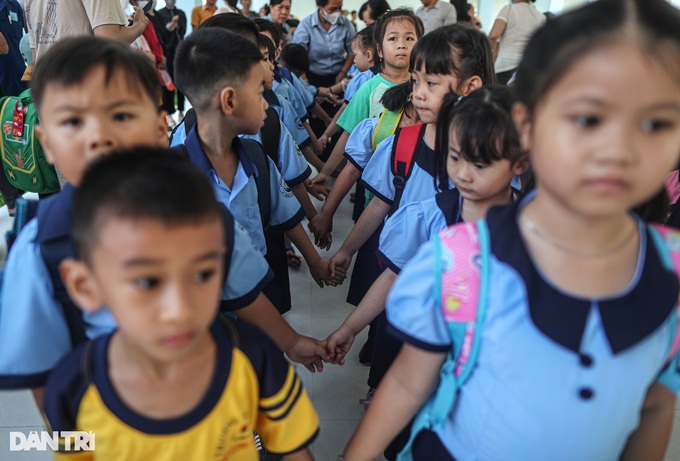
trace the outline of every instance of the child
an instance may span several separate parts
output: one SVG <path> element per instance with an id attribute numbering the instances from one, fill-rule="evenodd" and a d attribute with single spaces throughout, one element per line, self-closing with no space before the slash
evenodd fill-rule
<path id="1" fill-rule="evenodd" d="M 79 259 L 66 259 L 60 268 L 69 293 L 83 310 L 91 312 L 106 304 L 118 325 L 115 331 L 83 345 L 65 357 L 48 379 L 44 408 L 52 431 L 88 431 L 96 436 L 96 449 L 90 459 L 162 460 L 179 459 L 257 459 L 257 451 L 252 431 L 256 431 L 268 452 L 286 454 L 288 459 L 312 460 L 307 447 L 318 431 L 318 418 L 297 375 L 279 350 L 257 328 L 217 315 L 225 249 L 223 210 L 205 176 L 183 159 L 162 149 L 139 149 L 103 158 L 89 168 L 73 198 L 73 236 Z M 68 459 L 75 454 L 62 446 L 56 459 Z"/>
<path id="2" fill-rule="evenodd" d="M 384 309 L 386 297 L 397 276 L 422 244 L 449 225 L 460 222 L 471 222 L 483 218 L 492 206 L 508 203 L 519 196 L 519 191 L 510 188 L 513 177 L 522 173 L 526 167 L 526 155 L 520 146 L 518 134 L 511 117 L 511 110 L 514 100 L 510 88 L 502 85 L 490 85 L 474 91 L 466 97 L 460 97 L 454 93 L 447 95 L 439 114 L 434 165 L 439 193 L 430 199 L 411 203 L 400 208 L 386 222 L 380 236 L 379 259 L 386 268 L 371 287 L 362 301 L 339 328 L 328 337 L 328 351 L 341 363 L 357 334 Z M 384 375 L 394 356 L 379 365 Z"/>
<path id="3" fill-rule="evenodd" d="M 358 71 L 348 82 L 343 81 L 327 89 L 333 94 L 342 94 L 344 98 L 344 102 L 338 110 L 333 119 L 319 139 L 323 143 L 327 144 L 330 138 L 335 135 L 340 128 L 336 123 L 353 97 L 361 86 L 380 72 L 380 67 L 375 65 L 378 59 L 378 53 L 374 36 L 374 26 L 370 25 L 358 32 L 355 36 L 352 42 L 352 51 L 354 55 L 354 64 Z"/>
<path id="4" fill-rule="evenodd" d="M 373 255 L 379 244 L 380 227 L 390 212 L 397 209 L 395 202 L 404 205 L 433 197 L 437 191 L 434 185 L 434 151 L 437 117 L 444 97 L 451 90 L 464 97 L 485 83 L 493 82 L 494 75 L 491 51 L 486 37 L 477 30 L 459 25 L 443 26 L 428 34 L 415 45 L 411 60 L 413 83 L 412 101 L 423 124 L 418 129 L 410 126 L 409 130 L 417 129 L 417 142 L 411 155 L 412 165 L 410 173 L 401 190 L 401 201 L 398 196 L 391 164 L 396 135 L 386 138 L 378 147 L 363 171 L 361 181 L 374 196 L 339 250 L 331 259 L 332 268 L 339 266 L 346 270 L 354 254 L 359 250 Z M 386 321 L 383 314 L 376 319 L 375 345 L 373 352 L 372 367 L 368 382 L 370 388 L 377 388 L 385 369 L 381 364 L 390 362 L 399 345 L 385 333 Z M 377 258 L 373 258 L 373 271 L 370 277 L 363 277 L 363 296 L 382 272 Z"/>
<path id="5" fill-rule="evenodd" d="M 104 310 L 82 316 L 66 293 L 59 274 L 59 262 L 74 252 L 69 221 L 72 194 L 89 162 L 115 149 L 138 146 L 161 147 L 167 145 L 167 126 L 164 113 L 158 111 L 160 88 L 155 70 L 144 56 L 119 43 L 88 37 L 60 41 L 37 64 L 32 83 L 32 94 L 42 123 L 35 129 L 48 158 L 63 174 L 70 185 L 50 199 L 41 202 L 37 218 L 27 224 L 12 247 L 5 267 L 0 312 L 0 389 L 34 388 L 41 404 L 40 391 L 49 372 L 64 355 L 80 342 L 111 331 L 115 326 L 113 318 Z M 319 354 L 326 355 L 323 345 L 309 338 L 298 335 L 277 313 L 260 291 L 271 277 L 266 261 L 254 248 L 246 232 L 239 226 L 232 226 L 235 242 L 230 265 L 240 269 L 225 280 L 222 309 L 238 311 L 241 318 L 262 326 L 282 350 L 308 365 L 319 362 Z"/>
<path id="6" fill-rule="evenodd" d="M 663 186 L 667 172 L 677 165 L 680 139 L 680 88 L 677 61 L 680 56 L 680 13 L 662 0 L 601 0 L 550 21 L 531 38 L 518 71 L 515 87 L 519 102 L 512 110 L 523 147 L 529 151 L 536 182 L 535 191 L 516 204 L 490 210 L 478 227 L 491 241 L 485 271 L 492 280 L 485 312 L 475 336 L 479 339 L 474 367 L 456 394 L 456 405 L 430 409 L 447 413 L 442 423 L 420 433 L 413 443 L 413 460 L 578 460 L 663 460 L 674 416 L 674 394 L 680 391 L 678 356 L 668 356 L 677 331 L 678 275 L 669 267 L 669 244 L 628 210 L 652 198 Z M 446 319 L 457 312 L 444 307 L 435 292 L 446 288 L 432 268 L 457 254 L 446 245 L 436 259 L 428 242 L 403 270 L 388 299 L 387 310 L 391 328 L 405 343 L 343 455 L 347 461 L 374 459 L 381 449 L 410 419 L 437 386 L 443 361 L 453 345 Z M 474 265 L 462 265 L 461 279 L 478 273 Z M 455 235 L 456 226 L 439 237 Z M 446 297 L 448 305 L 455 308 L 455 299 Z"/>
<path id="7" fill-rule="evenodd" d="M 217 28 L 197 30 L 179 46 L 176 56 L 176 84 L 191 102 L 196 112 L 197 124 L 189 133 L 185 141 L 186 150 L 192 162 L 200 167 L 213 182 L 218 199 L 230 209 L 238 222 L 247 229 L 258 249 L 264 254 L 266 250 L 262 216 L 258 204 L 259 198 L 255 175 L 268 172 L 256 172 L 244 145 L 236 135 L 257 133 L 263 125 L 267 104 L 264 99 L 262 57 L 258 47 L 246 39 Z M 328 261 L 320 257 L 300 224 L 304 214 L 299 204 L 288 188 L 270 159 L 266 158 L 269 163 L 270 197 L 270 216 L 264 220 L 264 224 L 282 229 L 300 250 L 308 263 L 312 276 L 318 284 L 340 282 L 342 277 L 332 280 L 328 270 Z"/>
<path id="8" fill-rule="evenodd" d="M 344 130 L 325 165 L 318 175 L 312 179 L 312 183 L 320 183 L 324 184 L 342 160 L 348 138 L 358 123 L 367 118 L 379 115 L 385 109 L 379 102 L 386 89 L 410 79 L 409 63 L 411 56 L 411 51 L 416 43 L 423 36 L 423 28 L 422 21 L 409 8 L 399 8 L 387 12 L 379 18 L 374 27 L 374 38 L 381 63 L 381 71 L 371 79 L 357 91 L 337 121 L 337 125 Z"/>

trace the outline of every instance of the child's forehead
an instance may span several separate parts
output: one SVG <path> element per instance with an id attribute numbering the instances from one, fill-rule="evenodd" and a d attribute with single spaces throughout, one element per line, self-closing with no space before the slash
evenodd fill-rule
<path id="1" fill-rule="evenodd" d="M 87 72 L 80 81 L 71 83 L 53 82 L 47 83 L 45 87 L 55 90 L 69 91 L 70 90 L 96 92 L 102 96 L 115 94 L 120 97 L 132 96 L 136 99 L 146 96 L 141 82 L 133 76 L 125 72 L 121 69 L 107 69 L 106 65 L 101 64 L 95 66 Z M 60 91 L 46 91 L 46 96 L 51 95 L 60 95 Z"/>
<path id="2" fill-rule="evenodd" d="M 394 32 L 401 32 L 405 33 L 409 32 L 416 33 L 416 29 L 415 24 L 411 20 L 404 18 L 399 18 L 399 17 L 391 20 L 386 24 L 385 29 L 385 36 L 387 37 L 388 34 Z"/>

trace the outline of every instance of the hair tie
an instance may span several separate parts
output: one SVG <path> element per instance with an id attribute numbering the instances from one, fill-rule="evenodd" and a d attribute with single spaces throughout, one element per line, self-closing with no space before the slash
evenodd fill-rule
<path id="1" fill-rule="evenodd" d="M 465 97 L 462 95 L 460 95 L 457 100 L 456 103 L 457 106 L 463 99 Z"/>

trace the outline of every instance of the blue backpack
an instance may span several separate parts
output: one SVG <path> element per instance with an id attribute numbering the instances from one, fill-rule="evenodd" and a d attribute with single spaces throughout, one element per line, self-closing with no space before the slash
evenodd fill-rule
<path id="1" fill-rule="evenodd" d="M 409 440 L 397 457 L 397 461 L 412 461 L 412 443 L 420 431 L 442 429 L 458 393 L 474 369 L 479 352 L 482 330 L 486 314 L 490 279 L 490 237 L 486 222 L 482 220 L 476 222 L 456 224 L 445 229 L 432 238 L 435 258 L 435 278 L 440 281 L 435 284 L 435 299 L 441 300 L 442 312 L 447 324 L 453 345 L 440 371 L 440 381 L 435 391 L 420 409 L 414 420 Z M 648 226 L 653 241 L 666 268 L 680 275 L 680 233 L 670 228 L 654 224 Z M 680 304 L 672 314 L 676 327 L 671 339 L 665 368 L 660 377 L 663 382 L 665 373 L 671 373 L 680 368 L 680 360 L 676 356 L 680 348 L 680 324 L 679 320 Z"/>

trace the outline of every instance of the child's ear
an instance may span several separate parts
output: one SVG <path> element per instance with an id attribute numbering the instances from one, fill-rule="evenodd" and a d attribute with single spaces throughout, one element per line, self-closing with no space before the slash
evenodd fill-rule
<path id="1" fill-rule="evenodd" d="M 483 82 L 481 78 L 477 75 L 473 75 L 473 76 L 464 81 L 459 87 L 459 91 L 456 92 L 460 95 L 466 96 L 475 90 L 483 86 Z"/>
<path id="2" fill-rule="evenodd" d="M 167 115 L 168 115 L 166 111 L 159 111 L 158 118 L 157 123 L 158 121 L 158 132 L 159 146 L 168 146 L 168 126 Z"/>
<path id="3" fill-rule="evenodd" d="M 368 62 L 374 63 L 374 59 L 373 52 L 372 50 L 366 50 L 364 53 Z"/>
<path id="4" fill-rule="evenodd" d="M 103 299 L 98 285 L 89 267 L 82 261 L 70 258 L 67 258 L 59 264 L 59 271 L 70 298 L 84 311 L 89 312 L 93 312 L 99 309 L 103 304 Z"/>
<path id="5" fill-rule="evenodd" d="M 229 86 L 222 89 L 219 94 L 219 98 L 220 108 L 224 115 L 232 115 L 235 109 L 236 105 L 236 92 L 234 88 Z"/>
<path id="6" fill-rule="evenodd" d="M 528 155 L 524 155 L 512 165 L 512 170 L 513 174 L 519 176 L 525 173 L 528 169 L 530 164 Z"/>
<path id="7" fill-rule="evenodd" d="M 376 45 L 376 48 L 379 60 L 382 60 L 383 58 L 383 53 L 381 45 L 377 44 L 379 45 Z"/>
<path id="8" fill-rule="evenodd" d="M 530 113 L 526 105 L 519 103 L 515 103 L 512 108 L 512 118 L 519 134 L 521 147 L 525 152 L 530 152 L 532 145 L 532 135 L 533 127 Z"/>
<path id="9" fill-rule="evenodd" d="M 50 164 L 54 165 L 54 158 L 52 154 L 47 134 L 41 125 L 37 124 L 35 126 L 35 133 L 39 141 L 46 158 L 46 159 Z"/>

